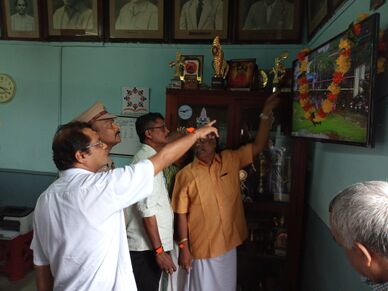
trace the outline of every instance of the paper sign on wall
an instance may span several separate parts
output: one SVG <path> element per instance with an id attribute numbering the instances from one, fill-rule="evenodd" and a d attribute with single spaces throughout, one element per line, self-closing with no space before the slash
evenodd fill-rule
<path id="1" fill-rule="evenodd" d="M 125 115 L 136 116 L 140 116 L 149 113 L 149 88 L 127 87 L 122 87 L 122 114 Z"/>

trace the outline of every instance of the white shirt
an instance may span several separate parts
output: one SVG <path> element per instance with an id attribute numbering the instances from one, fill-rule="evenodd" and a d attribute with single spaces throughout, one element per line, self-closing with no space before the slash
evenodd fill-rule
<path id="1" fill-rule="evenodd" d="M 155 176 L 153 182 L 153 191 L 151 195 L 145 199 L 130 207 L 126 210 L 128 218 L 127 233 L 129 249 L 131 251 L 139 251 L 152 250 L 153 247 L 144 228 L 142 218 L 145 217 L 156 216 L 159 234 L 164 250 L 169 251 L 173 249 L 173 212 L 171 207 L 168 193 L 164 177 L 162 172 L 161 172 Z M 133 158 L 133 164 L 140 160 L 153 156 L 156 152 L 153 148 L 143 143 L 140 149 Z"/>
<path id="2" fill-rule="evenodd" d="M 49 265 L 54 278 L 54 290 L 98 291 L 105 290 L 137 290 L 133 274 L 126 237 L 124 218 L 122 209 L 144 198 L 151 193 L 154 170 L 153 165 L 148 159 L 135 165 L 115 169 L 107 172 L 93 173 L 83 169 L 75 168 L 64 171 L 60 174 L 60 178 L 50 185 L 48 189 L 39 197 L 34 214 L 34 236 L 31 244 L 34 254 L 34 265 Z"/>
<path id="3" fill-rule="evenodd" d="M 115 30 L 158 30 L 158 7 L 150 2 L 148 1 L 143 4 L 137 4 L 132 1 L 123 6 L 120 10 L 120 12 L 115 24 Z"/>
<path id="4" fill-rule="evenodd" d="M 15 14 L 11 16 L 11 26 L 13 31 L 34 31 L 34 18 L 31 16 L 26 14 L 22 15 L 18 14 Z"/>

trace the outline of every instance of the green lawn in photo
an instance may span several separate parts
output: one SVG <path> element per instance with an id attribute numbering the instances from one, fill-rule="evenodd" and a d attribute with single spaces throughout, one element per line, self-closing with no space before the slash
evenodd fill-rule
<path id="1" fill-rule="evenodd" d="M 320 138 L 324 138 L 341 141 L 360 142 L 365 142 L 366 138 L 366 126 L 365 128 L 366 119 L 362 120 L 362 125 L 356 120 L 360 120 L 360 114 L 356 113 L 347 113 L 347 119 L 342 114 L 334 113 L 329 114 L 321 123 L 315 125 L 304 117 L 304 112 L 298 101 L 294 101 L 293 108 L 293 121 L 292 130 L 295 135 L 295 132 L 299 136 L 321 135 Z M 302 130 L 304 132 L 298 132 Z"/>

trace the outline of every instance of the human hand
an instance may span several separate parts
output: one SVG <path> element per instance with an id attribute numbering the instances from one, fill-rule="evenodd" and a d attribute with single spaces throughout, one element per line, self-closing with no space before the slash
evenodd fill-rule
<path id="1" fill-rule="evenodd" d="M 189 249 L 187 248 L 189 247 L 184 247 L 186 248 L 180 249 L 178 260 L 178 263 L 180 267 L 184 269 L 187 273 L 189 272 L 192 266 L 192 260 L 193 260 Z"/>
<path id="2" fill-rule="evenodd" d="M 209 135 L 214 135 L 218 137 L 219 137 L 218 131 L 217 128 L 213 127 L 213 123 L 214 125 L 216 122 L 216 120 L 214 120 L 200 128 L 195 131 L 196 137 L 197 139 L 201 138 L 205 138 Z"/>
<path id="3" fill-rule="evenodd" d="M 160 269 L 168 274 L 171 274 L 176 271 L 176 267 L 172 260 L 172 259 L 169 253 L 163 252 L 163 253 L 156 255 L 156 262 Z"/>
<path id="4" fill-rule="evenodd" d="M 280 93 L 279 91 L 275 93 L 274 93 L 267 98 L 264 104 L 262 112 L 263 113 L 267 115 L 270 115 L 274 108 L 276 108 L 280 102 L 280 96 L 279 98 Z"/>

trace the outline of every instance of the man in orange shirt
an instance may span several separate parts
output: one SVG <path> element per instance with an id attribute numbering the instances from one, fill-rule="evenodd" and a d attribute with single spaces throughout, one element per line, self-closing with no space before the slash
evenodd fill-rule
<path id="1" fill-rule="evenodd" d="M 256 136 L 254 142 L 243 146 L 236 150 L 225 150 L 218 154 L 215 152 L 217 142 L 215 136 L 211 135 L 204 139 L 200 139 L 194 146 L 195 158 L 193 162 L 188 165 L 177 174 L 172 199 L 172 207 L 176 215 L 180 252 L 178 262 L 180 266 L 190 273 L 186 286 L 185 291 L 219 290 L 226 291 L 236 291 L 236 247 L 242 243 L 247 237 L 247 230 L 240 190 L 239 170 L 253 162 L 253 158 L 265 148 L 272 122 L 272 111 L 280 101 L 276 92 L 266 100 L 260 118 L 260 126 Z"/>

